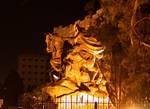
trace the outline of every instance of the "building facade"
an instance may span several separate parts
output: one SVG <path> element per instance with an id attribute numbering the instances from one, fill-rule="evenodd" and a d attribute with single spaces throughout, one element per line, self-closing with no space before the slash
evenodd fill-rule
<path id="1" fill-rule="evenodd" d="M 38 86 L 42 84 L 46 83 L 49 77 L 48 76 L 48 69 L 49 61 L 47 56 L 41 55 L 20 55 L 18 58 L 18 65 L 17 72 L 18 72 L 20 76 L 23 81 L 24 87 L 24 91 L 26 92 L 31 91 Z"/>

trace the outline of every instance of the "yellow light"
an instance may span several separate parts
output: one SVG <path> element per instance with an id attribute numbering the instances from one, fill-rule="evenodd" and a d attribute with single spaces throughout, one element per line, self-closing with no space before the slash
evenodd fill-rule
<path id="1" fill-rule="evenodd" d="M 126 108 L 127 109 L 143 109 L 137 106 L 133 105 Z"/>

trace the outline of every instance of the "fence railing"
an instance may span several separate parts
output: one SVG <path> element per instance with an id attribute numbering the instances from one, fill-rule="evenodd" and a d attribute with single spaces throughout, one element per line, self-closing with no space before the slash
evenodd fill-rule
<path id="1" fill-rule="evenodd" d="M 73 98 L 72 96 L 68 96 L 68 97 L 61 98 L 57 98 L 53 100 L 49 101 L 38 101 L 30 103 L 26 105 L 23 105 L 25 106 L 21 109 L 150 109 L 150 102 L 144 101 L 135 103 L 131 102 L 121 103 L 116 103 L 112 104 L 110 100 L 105 98 L 106 99 L 98 98 L 95 97 L 93 95 L 92 98 L 91 98 L 87 96 L 88 97 L 77 96 Z"/>
<path id="2" fill-rule="evenodd" d="M 53 102 L 48 102 L 44 103 L 38 103 L 34 105 L 29 108 L 22 108 L 25 109 L 150 109 L 150 105 L 149 103 L 139 104 L 118 104 L 121 106 L 117 106 L 112 108 L 112 104 L 110 102 L 109 106 L 106 107 L 106 104 L 102 103 L 92 102 L 85 103 L 81 102 L 76 103 L 70 102 L 57 102 L 57 104 Z M 57 107 L 60 105 L 62 107 Z"/>

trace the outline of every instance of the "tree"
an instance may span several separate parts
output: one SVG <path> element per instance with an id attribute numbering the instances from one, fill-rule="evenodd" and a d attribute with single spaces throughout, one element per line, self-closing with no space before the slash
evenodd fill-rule
<path id="1" fill-rule="evenodd" d="M 19 96 L 23 91 L 23 83 L 19 75 L 16 71 L 11 71 L 10 75 L 9 73 L 4 83 L 4 89 L 3 87 L 4 95 L 4 105 L 7 106 L 17 106 L 18 102 L 18 98 Z"/>

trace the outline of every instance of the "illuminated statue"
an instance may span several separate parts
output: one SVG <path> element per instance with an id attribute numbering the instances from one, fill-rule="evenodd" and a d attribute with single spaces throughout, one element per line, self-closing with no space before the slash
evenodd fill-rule
<path id="1" fill-rule="evenodd" d="M 98 64 L 99 60 L 103 58 L 103 53 L 105 49 L 105 46 L 101 44 L 101 42 L 97 40 L 97 36 L 93 34 L 87 34 L 90 29 L 93 25 L 93 28 L 96 22 L 97 24 L 97 20 L 99 21 L 101 17 L 98 16 L 102 16 L 103 10 L 99 10 L 96 14 L 91 17 L 87 16 L 86 20 L 80 21 L 75 22 L 75 24 L 68 27 L 64 27 L 64 28 L 60 27 L 55 29 L 53 34 L 47 34 L 46 39 L 47 47 L 47 51 L 48 53 L 52 53 L 52 57 L 51 58 L 50 63 L 54 70 L 58 72 L 58 76 L 52 74 L 55 78 L 59 78 L 60 79 L 58 82 L 54 83 L 46 88 L 46 91 L 50 96 L 60 98 L 65 101 L 71 99 L 69 98 L 65 99 L 70 95 L 74 97 L 81 96 L 81 94 L 84 98 L 88 96 L 95 96 L 97 100 L 94 102 L 108 103 L 109 101 L 109 95 L 106 88 L 106 83 L 107 83 L 106 79 L 102 73 L 100 68 Z M 63 51 L 64 44 L 65 42 L 69 43 L 72 47 L 67 51 Z M 59 104 L 58 109 L 63 109 L 64 105 L 60 105 Z M 63 52 L 67 52 L 67 55 L 64 57 L 62 57 Z M 73 107 L 73 109 L 77 109 L 77 107 Z M 89 101 L 92 99 L 88 99 Z M 103 23 L 105 22 L 100 22 Z"/>

